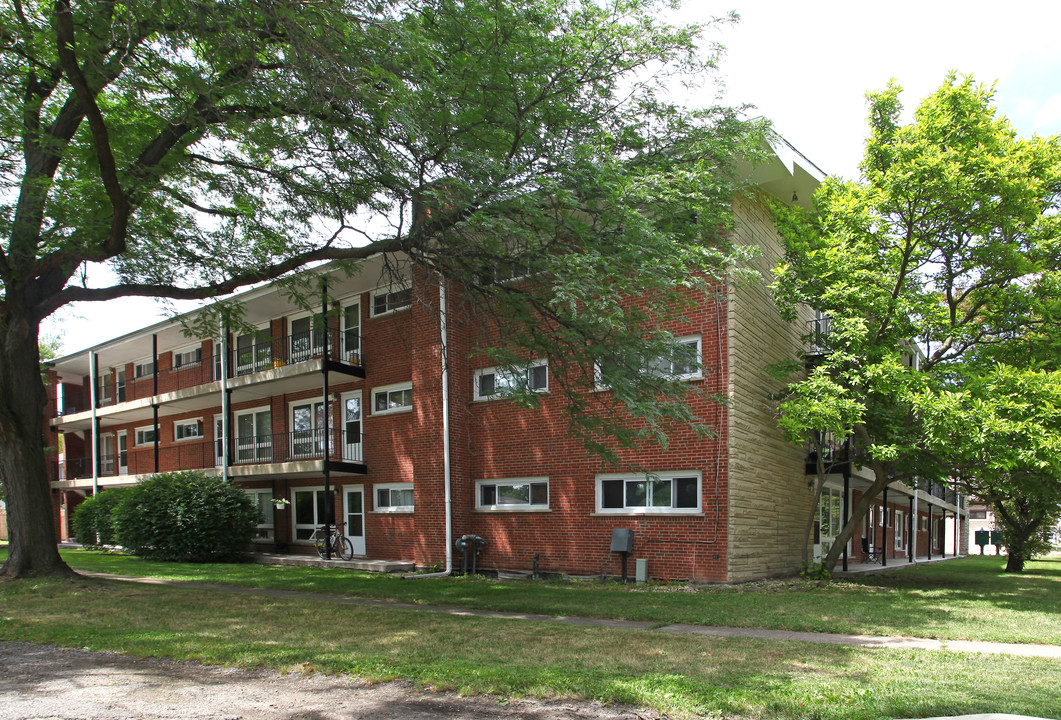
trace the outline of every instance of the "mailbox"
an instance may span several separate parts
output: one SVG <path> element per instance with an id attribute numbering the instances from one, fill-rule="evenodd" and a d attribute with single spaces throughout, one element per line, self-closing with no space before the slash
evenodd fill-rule
<path id="1" fill-rule="evenodd" d="M 611 552 L 632 553 L 634 545 L 633 529 L 618 528 L 613 530 L 611 542 Z"/>

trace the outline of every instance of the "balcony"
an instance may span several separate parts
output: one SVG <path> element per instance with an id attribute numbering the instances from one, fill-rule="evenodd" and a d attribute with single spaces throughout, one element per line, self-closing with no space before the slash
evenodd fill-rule
<path id="1" fill-rule="evenodd" d="M 324 354 L 323 333 L 313 331 L 294 334 L 280 338 L 244 344 L 244 336 L 237 339 L 238 346 L 232 353 L 230 366 L 233 377 L 274 369 L 315 359 L 322 359 Z M 329 359 L 352 368 L 360 368 L 362 364 L 360 337 L 354 332 L 339 334 L 338 343 L 333 342 L 329 347 Z M 334 355 L 336 344 L 339 350 L 338 356 Z M 363 377 L 363 371 L 355 374 Z"/>
<path id="2" fill-rule="evenodd" d="M 805 358 L 807 366 L 811 367 L 821 361 L 830 351 L 831 317 L 818 317 L 813 320 L 807 321 L 808 331 L 805 336 L 806 349 Z"/>
<path id="3" fill-rule="evenodd" d="M 340 429 L 332 429 L 326 438 L 324 430 L 297 430 L 293 432 L 232 438 L 229 444 L 231 459 L 229 467 L 241 467 L 327 461 L 331 469 L 354 474 L 365 474 L 363 439 L 356 443 L 345 443 L 345 433 Z M 162 446 L 158 450 L 158 472 L 214 469 L 224 465 L 222 445 L 219 441 L 200 440 L 180 442 Z M 154 446 L 138 446 L 118 455 L 100 455 L 99 478 L 156 473 Z M 92 457 L 66 458 L 65 463 L 59 463 L 53 476 L 59 480 L 92 479 Z M 306 472 L 320 472 L 324 466 L 305 468 Z"/>

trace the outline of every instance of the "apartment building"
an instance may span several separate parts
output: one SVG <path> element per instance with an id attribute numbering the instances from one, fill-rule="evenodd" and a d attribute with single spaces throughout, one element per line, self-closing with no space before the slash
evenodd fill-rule
<path id="1" fill-rule="evenodd" d="M 666 446 L 624 451 L 620 466 L 608 465 L 569 436 L 560 393 L 552 393 L 548 357 L 529 361 L 523 381 L 542 395 L 539 409 L 520 409 L 500 392 L 513 379 L 472 355 L 471 329 L 447 304 L 447 287 L 423 272 L 385 273 L 384 258 L 373 259 L 354 277 L 320 268 L 325 288 L 314 311 L 296 307 L 273 285 L 245 292 L 238 298 L 257 333 L 220 331 L 213 338 L 190 339 L 179 322 L 164 322 L 59 359 L 53 366 L 55 404 L 53 478 L 56 523 L 62 539 L 71 537 L 70 515 L 88 494 L 132 484 L 158 470 L 197 469 L 222 475 L 252 495 L 264 516 L 255 543 L 264 552 L 312 553 L 311 534 L 324 520 L 341 521 L 358 557 L 436 566 L 453 559 L 455 539 L 471 533 L 485 539 L 478 567 L 502 571 L 618 575 L 623 557 L 612 549 L 613 530 L 633 531 L 633 559 L 646 560 L 649 577 L 714 582 L 740 581 L 795 572 L 800 568 L 802 539 L 812 504 L 805 450 L 785 442 L 776 426 L 771 395 L 780 388 L 764 368 L 798 350 L 808 327 L 781 321 L 766 286 L 781 249 L 762 196 L 735 198 L 736 240 L 760 248 L 754 265 L 765 281 L 729 286 L 723 299 L 709 299 L 670 328 L 699 362 L 663 369 L 707 390 L 693 409 L 717 430 L 712 437 L 678 432 Z M 819 176 L 813 165 L 786 146 L 750 173 L 760 192 L 789 202 L 809 199 Z M 816 549 L 827 548 L 843 512 L 842 494 L 853 500 L 867 481 L 856 472 L 832 474 L 816 515 Z M 902 493 L 922 500 L 908 517 L 933 519 L 958 507 L 919 489 L 895 488 L 887 528 L 904 528 Z M 706 394 L 725 395 L 725 405 L 707 399 Z"/>

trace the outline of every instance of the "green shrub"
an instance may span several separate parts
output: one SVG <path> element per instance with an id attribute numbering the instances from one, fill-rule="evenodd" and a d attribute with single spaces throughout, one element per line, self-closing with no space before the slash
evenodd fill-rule
<path id="1" fill-rule="evenodd" d="M 87 498 L 75 509 L 72 519 L 73 531 L 79 542 L 87 549 L 99 549 L 106 545 L 115 545 L 113 514 L 128 488 L 114 488 L 105 490 Z"/>
<path id="2" fill-rule="evenodd" d="M 259 519 L 259 510 L 249 496 L 236 486 L 217 478 L 193 471 L 158 474 L 149 478 L 126 492 L 113 515 L 117 541 L 132 553 L 142 557 L 159 560 L 195 562 L 218 562 L 236 559 L 248 549 Z"/>

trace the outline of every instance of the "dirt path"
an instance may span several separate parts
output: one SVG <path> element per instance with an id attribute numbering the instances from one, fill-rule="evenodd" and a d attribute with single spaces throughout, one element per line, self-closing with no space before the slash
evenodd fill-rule
<path id="1" fill-rule="evenodd" d="M 114 720 L 132 718 L 159 720 L 190 718 L 207 720 L 233 719 L 378 720 L 391 719 L 414 720 L 512 718 L 539 720 L 608 720 L 632 718 L 659 720 L 653 712 L 589 702 L 516 700 L 509 701 L 419 690 L 406 681 L 373 685 L 357 680 L 322 675 L 280 674 L 273 671 L 251 671 L 152 658 L 138 659 L 117 654 L 19 643 L 0 643 L 0 720 L 30 720 L 73 719 Z"/>

